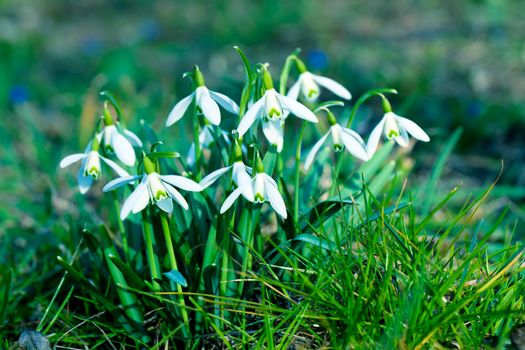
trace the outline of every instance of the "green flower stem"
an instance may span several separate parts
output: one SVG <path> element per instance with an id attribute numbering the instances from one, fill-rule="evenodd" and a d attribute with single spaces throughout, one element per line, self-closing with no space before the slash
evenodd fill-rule
<path id="1" fill-rule="evenodd" d="M 165 213 L 161 213 L 161 223 L 166 243 L 170 264 L 171 269 L 178 271 L 178 267 L 172 241 L 170 229 L 168 219 Z M 181 307 L 181 314 L 185 325 L 182 329 L 185 336 L 189 336 L 189 319 L 187 311 L 183 293 L 181 285 L 177 283 L 176 286 L 178 294 Z"/>
<path id="2" fill-rule="evenodd" d="M 297 142 L 295 158 L 295 163 L 294 186 L 294 226 L 299 234 L 299 205 L 300 197 L 299 199 L 300 187 L 299 189 L 300 181 L 301 152 L 302 140 L 304 132 L 306 126 L 306 122 L 303 122 L 300 131 L 299 136 Z"/>
<path id="3" fill-rule="evenodd" d="M 149 214 L 146 209 L 142 211 L 142 226 L 145 240 L 146 248 L 146 253 L 152 279 L 153 279 L 152 284 L 155 291 L 160 291 L 160 285 L 154 280 L 161 279 L 159 259 L 154 250 L 154 241 L 155 239 L 153 233 L 152 226 Z"/>
<path id="4" fill-rule="evenodd" d="M 197 113 L 197 106 L 195 102 L 194 103 L 193 128 L 193 133 L 195 148 L 195 180 L 199 180 L 200 176 L 201 164 L 202 151 L 199 139 L 199 133 L 200 129 L 199 120 Z"/>
<path id="5" fill-rule="evenodd" d="M 253 204 L 250 203 L 243 209 L 238 227 L 239 233 L 243 244 L 243 246 L 239 248 L 239 253 L 242 260 L 240 273 L 239 278 L 240 281 L 237 287 L 237 293 L 239 297 L 241 296 L 243 291 L 244 285 L 243 279 L 247 277 L 246 271 L 251 268 L 251 258 L 250 249 L 248 249 L 252 246 L 253 236 L 253 224 L 252 220 L 251 213 L 255 210 Z"/>
<path id="6" fill-rule="evenodd" d="M 125 226 L 123 222 L 120 217 L 120 207 L 116 192 L 111 190 L 113 201 L 115 214 L 118 226 L 119 231 L 121 235 L 122 247 L 126 261 L 128 262 L 132 260 L 132 256 L 130 256 L 127 233 L 125 229 Z"/>
<path id="7" fill-rule="evenodd" d="M 397 91 L 395 89 L 387 88 L 384 88 L 380 89 L 373 89 L 366 92 L 358 99 L 352 108 L 351 113 L 346 126 L 348 128 L 350 128 L 356 115 L 359 108 L 365 101 L 372 97 L 377 96 L 383 96 L 383 94 L 397 94 Z"/>

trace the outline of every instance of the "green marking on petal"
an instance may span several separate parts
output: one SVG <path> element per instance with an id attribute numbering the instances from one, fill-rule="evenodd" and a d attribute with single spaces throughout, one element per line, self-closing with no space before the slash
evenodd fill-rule
<path id="1" fill-rule="evenodd" d="M 84 176 L 91 176 L 96 180 L 98 180 L 99 179 L 101 174 L 100 175 L 100 171 L 96 166 L 95 168 L 94 166 L 90 168 L 85 170 L 84 172 Z"/>
<path id="2" fill-rule="evenodd" d="M 274 116 L 277 118 L 279 118 L 281 114 L 277 109 L 273 108 L 269 111 L 268 115 L 270 119 L 274 118 Z"/>
<path id="3" fill-rule="evenodd" d="M 263 203 L 264 201 L 264 196 L 260 193 L 256 193 L 255 196 L 255 202 L 258 203 Z"/>
<path id="4" fill-rule="evenodd" d="M 317 96 L 318 94 L 318 92 L 316 90 L 312 89 L 310 89 L 308 93 L 308 97 L 311 98 L 313 98 Z"/>
<path id="5" fill-rule="evenodd" d="M 335 152 L 339 152 L 343 151 L 344 147 L 344 146 L 339 144 L 335 144 L 334 143 L 333 148 Z"/>
<path id="6" fill-rule="evenodd" d="M 387 137 L 390 139 L 395 138 L 393 137 L 398 137 L 399 135 L 399 133 L 395 130 L 390 130 Z"/>
<path id="7" fill-rule="evenodd" d="M 159 190 L 155 193 L 155 195 L 154 196 L 156 201 L 159 201 L 167 198 L 167 193 L 165 191 Z"/>

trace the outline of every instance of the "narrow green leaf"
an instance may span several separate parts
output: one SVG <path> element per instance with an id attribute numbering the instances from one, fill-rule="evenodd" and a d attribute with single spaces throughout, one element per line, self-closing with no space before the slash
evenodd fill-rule
<path id="1" fill-rule="evenodd" d="M 312 234 L 301 234 L 296 237 L 293 239 L 300 241 L 311 244 L 318 247 L 328 250 L 333 251 L 337 249 L 338 249 L 337 245 L 331 241 L 323 239 L 319 237 Z"/>
<path id="2" fill-rule="evenodd" d="M 7 312 L 7 306 L 9 301 L 9 297 L 11 293 L 11 287 L 13 275 L 13 269 L 9 268 L 5 277 L 3 281 L 4 287 L 3 294 L 2 298 L 0 302 L 0 325 L 3 325 L 6 318 Z"/>
<path id="3" fill-rule="evenodd" d="M 430 178 L 422 194 L 424 198 L 422 210 L 423 215 L 427 215 L 434 201 L 434 197 L 437 191 L 436 191 L 439 180 L 445 168 L 446 162 L 450 155 L 454 147 L 457 143 L 462 133 L 462 128 L 457 128 L 454 132 L 448 139 L 448 140 L 441 150 L 437 159 L 433 167 Z"/>
<path id="4" fill-rule="evenodd" d="M 154 152 L 147 154 L 147 158 L 148 157 L 152 159 L 169 158 L 179 158 L 180 156 L 181 155 L 177 152 Z"/>

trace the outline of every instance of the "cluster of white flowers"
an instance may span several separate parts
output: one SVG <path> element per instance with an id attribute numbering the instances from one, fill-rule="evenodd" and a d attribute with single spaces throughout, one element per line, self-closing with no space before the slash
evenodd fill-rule
<path id="1" fill-rule="evenodd" d="M 252 92 L 251 101 L 236 130 L 230 133 L 218 128 L 221 122 L 221 112 L 219 106 L 232 114 L 239 115 L 240 108 L 234 100 L 223 94 L 211 90 L 206 87 L 202 73 L 196 66 L 192 74 L 195 87 L 194 92 L 179 101 L 170 112 L 165 123 L 168 127 L 180 120 L 193 102 L 196 115 L 204 117 L 198 136 L 199 147 L 208 148 L 214 141 L 214 135 L 224 139 L 227 144 L 233 144 L 232 163 L 205 176 L 199 183 L 180 175 L 159 175 L 158 165 L 143 153 L 142 160 L 142 174 L 131 175 L 122 167 L 106 157 L 114 154 L 120 162 L 129 167 L 136 165 L 137 159 L 134 147 L 143 148 L 142 142 L 135 134 L 114 121 L 106 107 L 102 118 L 104 127 L 96 133 L 83 154 L 68 155 L 59 163 L 62 168 L 82 159 L 82 165 L 78 174 L 79 191 L 84 194 L 102 174 L 100 158 L 120 176 L 104 186 L 103 191 L 110 191 L 128 184 L 136 186 L 124 203 L 120 215 L 123 220 L 131 213 L 138 213 L 151 204 L 155 204 L 163 211 L 169 213 L 173 212 L 173 201 L 187 210 L 188 202 L 177 189 L 195 192 L 205 190 L 224 174 L 231 172 L 232 183 L 235 187 L 222 204 L 219 213 L 225 213 L 241 195 L 248 201 L 256 203 L 268 202 L 279 216 L 286 220 L 287 212 L 284 200 L 274 179 L 264 172 L 263 163 L 258 153 L 252 167 L 246 166 L 243 161 L 242 139 L 250 129 L 255 136 L 257 131 L 252 127 L 258 122 L 262 123 L 263 134 L 271 145 L 275 145 L 278 152 L 282 151 L 284 144 L 284 125 L 289 114 L 313 123 L 319 123 L 313 111 L 299 101 L 301 99 L 309 103 L 315 102 L 321 94 L 320 85 L 346 101 L 351 98 L 350 92 L 340 84 L 331 79 L 308 72 L 303 62 L 295 57 L 296 66 L 300 74 L 286 96 L 279 93 L 275 90 L 271 76 L 265 66 L 258 72 L 262 90 L 259 96 Z M 306 171 L 311 167 L 320 148 L 327 142 L 338 152 L 346 150 L 362 161 L 368 161 L 376 151 L 382 135 L 403 147 L 408 146 L 409 134 L 418 140 L 429 142 L 429 136 L 413 121 L 394 114 L 386 98 L 382 94 L 384 116 L 371 133 L 366 144 L 359 134 L 338 124 L 334 115 L 326 108 L 320 108 L 328 114 L 329 131 L 314 144 L 307 156 L 304 165 Z M 195 163 L 195 144 L 193 144 L 188 155 L 190 166 Z"/>

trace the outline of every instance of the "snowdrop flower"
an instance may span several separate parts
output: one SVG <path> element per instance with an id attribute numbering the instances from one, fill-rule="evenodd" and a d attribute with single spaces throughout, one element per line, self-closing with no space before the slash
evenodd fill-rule
<path id="1" fill-rule="evenodd" d="M 337 122 L 334 115 L 328 109 L 324 108 L 328 115 L 328 120 L 331 126 L 329 130 L 320 140 L 315 143 L 307 157 L 305 163 L 305 170 L 309 169 L 314 160 L 315 156 L 321 147 L 327 140 L 330 136 L 329 143 L 332 145 L 335 152 L 340 152 L 345 149 L 353 155 L 361 160 L 366 161 L 369 159 L 366 146 L 361 136 L 351 129 L 340 126 Z"/>
<path id="2" fill-rule="evenodd" d="M 202 190 L 201 186 L 192 180 L 182 176 L 172 175 L 159 175 L 156 171 L 156 165 L 145 155 L 143 161 L 145 171 L 145 175 L 129 176 L 124 176 L 111 181 L 103 187 L 103 191 L 106 192 L 118 188 L 142 178 L 140 183 L 125 201 L 121 210 L 120 216 L 122 220 L 126 219 L 130 212 L 137 213 L 143 210 L 150 203 L 155 204 L 162 210 L 167 213 L 173 212 L 173 200 L 187 211 L 188 209 L 188 203 L 175 187 L 188 191 L 198 192 Z"/>
<path id="3" fill-rule="evenodd" d="M 196 87 L 195 91 L 177 103 L 170 112 L 166 122 L 166 126 L 169 127 L 182 118 L 192 101 L 195 100 L 198 109 L 211 124 L 215 125 L 219 125 L 221 121 L 221 115 L 217 103 L 232 114 L 239 114 L 239 106 L 231 99 L 225 95 L 208 89 L 205 85 L 204 78 L 202 73 L 196 65 L 193 71 L 194 82 Z"/>
<path id="4" fill-rule="evenodd" d="M 304 99 L 310 102 L 315 102 L 320 94 L 320 85 L 332 92 L 336 95 L 344 99 L 349 100 L 351 99 L 351 93 L 344 87 L 342 85 L 331 79 L 313 74 L 307 71 L 305 64 L 300 59 L 296 58 L 295 61 L 300 74 L 297 80 L 290 89 L 287 96 L 297 101 L 300 93 Z"/>
<path id="5" fill-rule="evenodd" d="M 407 147 L 409 142 L 409 134 L 416 139 L 427 143 L 430 139 L 428 135 L 414 122 L 406 118 L 399 116 L 392 112 L 391 106 L 387 99 L 382 95 L 383 107 L 385 113 L 382 119 L 372 131 L 369 138 L 367 146 L 367 149 L 370 159 L 376 151 L 382 132 L 386 138 L 390 140 L 394 140 L 397 144 L 403 147 Z"/>
<path id="6" fill-rule="evenodd" d="M 268 201 L 277 214 L 286 220 L 287 214 L 286 207 L 283 199 L 278 190 L 277 184 L 269 175 L 265 174 L 262 161 L 257 154 L 256 175 L 248 182 L 239 184 L 239 185 L 226 199 L 220 209 L 220 213 L 222 214 L 227 211 L 238 198 L 241 195 L 251 202 L 258 203 L 263 203 Z"/>
<path id="7" fill-rule="evenodd" d="M 114 125 L 113 120 L 107 108 L 105 108 L 104 111 L 103 119 L 105 127 L 101 132 L 97 134 L 97 139 L 102 145 L 106 154 L 115 154 L 121 162 L 128 166 L 134 166 L 136 159 L 135 152 L 132 146 L 142 147 L 142 142 L 135 134 L 128 130 L 122 128 L 118 129 L 116 125 Z"/>
<path id="8" fill-rule="evenodd" d="M 302 104 L 289 97 L 279 94 L 274 88 L 270 73 L 266 70 L 263 71 L 263 84 L 266 91 L 264 95 L 250 107 L 242 119 L 237 129 L 239 136 L 242 137 L 256 120 L 258 118 L 263 121 L 263 131 L 268 140 L 279 147 L 279 143 L 281 143 L 280 147 L 282 148 L 282 126 L 281 122 L 285 117 L 285 112 L 289 112 L 301 118 L 311 122 L 317 123 L 318 121 L 314 113 Z"/>
<path id="9" fill-rule="evenodd" d="M 207 123 L 201 130 L 199 134 L 199 141 L 200 145 L 204 148 L 208 148 L 216 141 L 213 135 L 213 126 Z M 187 157 L 187 163 L 190 165 L 194 165 L 195 161 L 195 143 L 192 143 L 188 152 Z M 224 140 L 228 144 L 230 144 L 229 133 L 221 129 L 219 131 L 220 135 Z"/>
<path id="10" fill-rule="evenodd" d="M 198 184 L 204 189 L 212 185 L 218 178 L 232 170 L 232 180 L 235 185 L 239 187 L 243 187 L 244 189 L 243 195 L 248 199 L 253 201 L 254 195 L 251 186 L 246 185 L 251 182 L 251 177 L 252 169 L 244 164 L 242 160 L 242 149 L 237 140 L 235 140 L 234 149 L 234 161 L 232 165 L 224 167 L 214 171 L 203 178 Z"/>
<path id="11" fill-rule="evenodd" d="M 64 168 L 78 161 L 82 160 L 82 164 L 77 176 L 78 183 L 80 194 L 86 194 L 91 187 L 94 180 L 98 180 L 102 174 L 101 159 L 120 176 L 130 176 L 127 172 L 114 162 L 102 156 L 98 153 L 99 149 L 99 142 L 96 137 L 95 137 L 91 143 L 89 144 L 84 153 L 73 154 L 68 156 L 61 160 L 59 167 Z"/>

